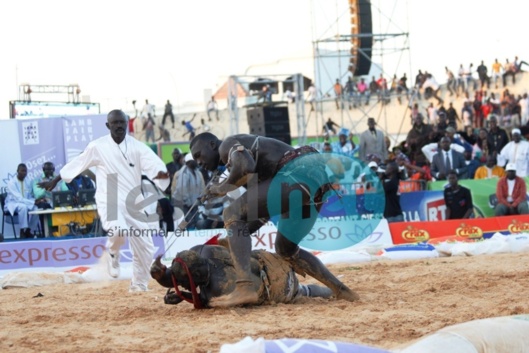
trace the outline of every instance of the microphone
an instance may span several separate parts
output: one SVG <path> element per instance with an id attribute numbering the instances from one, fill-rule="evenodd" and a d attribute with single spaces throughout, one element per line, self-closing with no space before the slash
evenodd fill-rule
<path id="1" fill-rule="evenodd" d="M 135 165 L 131 163 L 129 163 L 129 164 L 130 167 L 134 167 Z"/>

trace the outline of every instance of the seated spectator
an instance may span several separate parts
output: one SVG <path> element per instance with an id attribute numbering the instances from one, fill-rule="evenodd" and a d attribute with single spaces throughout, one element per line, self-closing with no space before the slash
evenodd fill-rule
<path id="1" fill-rule="evenodd" d="M 44 209 L 48 209 L 53 207 L 52 202 L 52 192 L 57 191 L 65 191 L 69 190 L 65 182 L 61 180 L 52 191 L 48 191 L 38 185 L 39 183 L 44 182 L 49 182 L 55 178 L 55 165 L 51 162 L 45 162 L 42 167 L 43 173 L 33 181 L 33 194 L 36 199 L 40 199 L 43 201 L 35 205 L 39 208 Z"/>
<path id="2" fill-rule="evenodd" d="M 516 175 L 516 165 L 513 163 L 508 163 L 506 167 L 506 176 L 501 178 L 497 183 L 496 194 L 498 201 L 498 203 L 495 208 L 495 216 L 513 215 L 522 214 L 529 214 L 528 204 L 526 200 L 526 185 L 525 180 L 517 176 Z"/>
<path id="3" fill-rule="evenodd" d="M 18 213 L 18 217 L 20 229 L 20 238 L 22 239 L 34 237 L 34 233 L 38 227 L 38 216 L 29 214 L 29 212 L 38 209 L 37 204 L 45 201 L 43 198 L 35 199 L 33 194 L 32 183 L 27 177 L 27 168 L 25 164 L 19 164 L 17 168 L 17 173 L 16 177 L 9 180 L 6 187 L 7 193 L 5 204 L 4 211 L 8 211 L 11 215 Z"/>
<path id="4" fill-rule="evenodd" d="M 474 157 L 473 159 L 472 151 L 465 150 L 465 152 L 463 153 L 467 167 L 467 178 L 470 179 L 474 179 L 474 176 L 476 171 L 482 164 L 479 159 L 479 158 Z"/>
<path id="5" fill-rule="evenodd" d="M 447 174 L 451 169 L 455 170 L 458 175 L 458 178 L 467 178 L 467 166 L 463 154 L 451 149 L 450 140 L 448 137 L 443 137 L 440 143 L 441 150 L 433 156 L 432 161 L 432 176 L 439 180 L 446 180 Z"/>
<path id="6" fill-rule="evenodd" d="M 482 179 L 501 178 L 505 176 L 505 169 L 497 165 L 495 157 L 489 155 L 486 160 L 486 164 L 479 167 L 476 171 L 474 175 L 474 179 Z"/>
<path id="7" fill-rule="evenodd" d="M 489 152 L 493 149 L 491 143 L 488 139 L 488 132 L 484 127 L 479 130 L 478 136 L 476 142 L 473 146 L 473 153 L 475 157 L 479 158 L 481 162 L 486 162 L 489 155 L 493 155 Z"/>
<path id="8" fill-rule="evenodd" d="M 333 143 L 333 152 L 340 154 L 343 154 L 352 157 L 356 151 L 356 150 L 353 149 L 353 145 L 348 140 L 348 133 L 345 129 L 341 129 L 339 133 L 339 140 L 340 141 Z"/>
<path id="9" fill-rule="evenodd" d="M 467 219 L 473 217 L 473 204 L 470 190 L 458 184 L 457 172 L 451 169 L 448 173 L 448 178 L 449 186 L 444 189 L 444 199 L 446 206 L 446 219 Z"/>

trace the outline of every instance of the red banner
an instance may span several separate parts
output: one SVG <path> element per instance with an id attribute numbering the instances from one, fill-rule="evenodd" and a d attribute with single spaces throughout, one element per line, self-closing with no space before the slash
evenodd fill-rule
<path id="1" fill-rule="evenodd" d="M 453 220 L 440 221 L 434 222 L 430 221 L 418 222 L 408 222 L 390 223 L 389 225 L 392 238 L 394 244 L 401 244 L 422 242 L 434 239 L 439 239 L 476 240 L 489 238 L 497 232 L 504 234 L 529 233 L 529 215 L 518 215 L 514 216 Z"/>

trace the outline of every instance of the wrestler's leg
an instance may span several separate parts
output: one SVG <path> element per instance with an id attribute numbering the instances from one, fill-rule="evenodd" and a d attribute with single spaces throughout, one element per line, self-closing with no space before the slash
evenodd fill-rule
<path id="1" fill-rule="evenodd" d="M 252 239 L 250 236 L 258 227 L 260 222 L 258 217 L 267 215 L 266 208 L 266 202 L 260 199 L 262 194 L 266 197 L 265 189 L 266 190 L 268 183 L 265 182 L 248 189 L 245 193 L 231 203 L 228 207 L 224 209 L 223 214 L 230 252 L 237 278 L 235 288 L 233 292 L 227 295 L 215 298 L 210 301 L 209 305 L 213 307 L 224 307 L 248 304 L 254 304 L 258 302 L 258 294 L 255 290 L 257 278 L 251 272 L 251 257 Z M 253 207 L 256 212 L 248 212 L 249 207 Z"/>
<path id="2" fill-rule="evenodd" d="M 275 247 L 278 254 L 290 262 L 294 268 L 295 271 L 301 275 L 307 274 L 324 284 L 332 290 L 337 299 L 342 299 L 350 301 L 354 301 L 359 299 L 358 294 L 351 290 L 334 276 L 316 256 L 306 250 L 300 249 L 298 245 L 292 242 L 279 232 L 276 235 Z"/>

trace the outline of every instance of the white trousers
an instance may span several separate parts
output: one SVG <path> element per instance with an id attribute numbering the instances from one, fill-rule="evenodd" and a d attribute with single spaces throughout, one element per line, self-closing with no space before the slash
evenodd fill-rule
<path id="1" fill-rule="evenodd" d="M 106 207 L 98 205 L 98 211 L 103 229 L 108 233 L 106 245 L 107 249 L 113 254 L 118 253 L 128 239 L 132 253 L 133 273 L 131 286 L 139 284 L 146 286 L 151 279 L 150 268 L 153 258 L 155 250 L 152 238 L 152 233 L 154 229 L 152 223 L 147 223 L 137 219 L 125 212 L 118 210 L 117 219 L 109 220 L 107 218 Z"/>
<path id="2" fill-rule="evenodd" d="M 38 225 L 39 219 L 38 215 L 32 215 L 27 212 L 37 210 L 37 208 L 34 204 L 33 207 L 29 207 L 25 204 L 21 203 L 16 203 L 13 211 L 18 213 L 18 219 L 19 227 L 22 229 L 26 228 L 30 228 L 32 231 L 36 231 L 38 229 Z M 7 205 L 6 203 L 5 210 L 8 210 L 12 208 L 13 204 Z"/>

